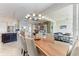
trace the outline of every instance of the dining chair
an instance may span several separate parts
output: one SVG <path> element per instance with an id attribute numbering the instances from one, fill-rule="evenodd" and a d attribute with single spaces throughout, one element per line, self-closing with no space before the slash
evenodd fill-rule
<path id="1" fill-rule="evenodd" d="M 26 37 L 25 40 L 26 40 L 27 48 L 29 56 L 38 56 L 38 54 L 37 49 L 35 45 L 34 38 L 30 38 Z"/>

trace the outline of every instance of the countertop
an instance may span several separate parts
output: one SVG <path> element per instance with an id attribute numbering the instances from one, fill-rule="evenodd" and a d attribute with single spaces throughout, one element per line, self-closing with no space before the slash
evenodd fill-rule
<path id="1" fill-rule="evenodd" d="M 50 56 L 66 56 L 67 52 L 68 52 L 69 46 L 68 45 L 63 43 L 63 42 L 54 41 L 54 42 L 46 40 L 35 40 L 35 44 L 45 55 Z"/>

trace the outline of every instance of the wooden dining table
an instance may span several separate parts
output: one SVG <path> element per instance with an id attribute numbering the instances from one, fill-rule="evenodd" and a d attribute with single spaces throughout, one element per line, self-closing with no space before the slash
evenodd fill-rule
<path id="1" fill-rule="evenodd" d="M 55 41 L 44 39 L 45 40 L 39 39 L 41 40 L 35 40 L 35 44 L 37 48 L 41 50 L 46 56 L 66 56 L 68 52 L 69 46 L 66 44 L 62 42 L 57 41 L 53 40 Z"/>

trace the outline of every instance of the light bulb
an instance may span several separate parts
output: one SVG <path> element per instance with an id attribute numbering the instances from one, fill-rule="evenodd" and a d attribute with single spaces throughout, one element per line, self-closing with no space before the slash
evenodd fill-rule
<path id="1" fill-rule="evenodd" d="M 28 19 L 33 19 L 31 17 Z"/>
<path id="2" fill-rule="evenodd" d="M 35 13 L 33 13 L 33 16 L 35 16 Z"/>
<path id="3" fill-rule="evenodd" d="M 27 17 L 30 17 L 30 14 L 27 14 Z"/>
<path id="4" fill-rule="evenodd" d="M 23 28 L 26 29 L 25 25 Z"/>
<path id="5" fill-rule="evenodd" d="M 24 17 L 26 18 L 30 17 L 30 14 L 28 14 Z"/>
<path id="6" fill-rule="evenodd" d="M 28 18 L 26 15 L 25 18 Z"/>
<path id="7" fill-rule="evenodd" d="M 38 16 L 41 17 L 43 15 L 39 14 Z"/>
<path id="8" fill-rule="evenodd" d="M 43 15 L 42 18 L 45 18 Z"/>

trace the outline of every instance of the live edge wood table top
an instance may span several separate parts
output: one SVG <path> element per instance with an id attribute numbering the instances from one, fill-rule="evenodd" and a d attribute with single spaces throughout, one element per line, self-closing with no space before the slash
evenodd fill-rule
<path id="1" fill-rule="evenodd" d="M 66 56 L 66 55 L 68 51 L 68 45 L 65 44 L 61 42 L 53 41 L 55 42 L 49 41 L 45 39 L 46 40 L 35 40 L 35 44 L 37 48 L 38 48 L 47 56 Z"/>

